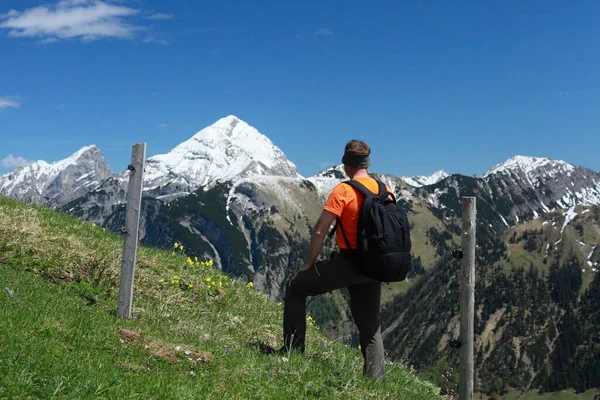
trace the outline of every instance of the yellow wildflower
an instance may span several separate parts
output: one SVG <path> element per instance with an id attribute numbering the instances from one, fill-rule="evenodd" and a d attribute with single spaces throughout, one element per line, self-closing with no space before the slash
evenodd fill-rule
<path id="1" fill-rule="evenodd" d="M 198 257 L 196 257 L 198 256 L 194 257 L 195 262 L 198 262 Z"/>
<path id="2" fill-rule="evenodd" d="M 91 225 L 92 227 L 96 227 L 96 223 L 92 223 Z"/>
<path id="3" fill-rule="evenodd" d="M 188 288 L 191 289 L 194 287 L 191 283 L 189 286 L 188 284 Z"/>
<path id="4" fill-rule="evenodd" d="M 173 247 L 176 249 L 179 247 L 179 243 L 177 242 L 175 242 Z"/>
<path id="5" fill-rule="evenodd" d="M 252 288 L 254 286 L 252 282 L 248 282 L 246 286 Z"/>
<path id="6" fill-rule="evenodd" d="M 186 259 L 187 264 L 193 264 L 193 262 L 190 257 L 187 257 L 187 261 Z"/>
<path id="7" fill-rule="evenodd" d="M 218 284 L 219 287 L 222 287 L 222 281 L 219 281 Z"/>

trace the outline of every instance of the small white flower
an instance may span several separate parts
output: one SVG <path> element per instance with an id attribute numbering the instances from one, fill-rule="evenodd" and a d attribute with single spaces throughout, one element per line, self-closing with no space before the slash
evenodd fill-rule
<path id="1" fill-rule="evenodd" d="M 125 343 L 126 342 L 122 339 L 119 339 L 121 343 Z"/>
<path id="2" fill-rule="evenodd" d="M 286 357 L 282 357 L 282 361 L 287 362 L 290 360 Z"/>
<path id="3" fill-rule="evenodd" d="M 184 351 L 185 355 L 187 355 L 191 354 L 191 351 L 187 350 Z"/>
<path id="4" fill-rule="evenodd" d="M 189 374 L 193 376 L 195 376 L 196 375 L 194 371 L 190 371 Z"/>

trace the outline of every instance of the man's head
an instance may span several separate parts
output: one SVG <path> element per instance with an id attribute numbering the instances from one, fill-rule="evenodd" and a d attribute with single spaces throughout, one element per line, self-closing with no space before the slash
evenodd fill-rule
<path id="1" fill-rule="evenodd" d="M 342 161 L 346 174 L 350 177 L 354 176 L 361 169 L 367 170 L 370 164 L 370 153 L 371 151 L 369 147 L 365 142 L 358 140 L 351 140 L 346 145 L 344 154 Z"/>

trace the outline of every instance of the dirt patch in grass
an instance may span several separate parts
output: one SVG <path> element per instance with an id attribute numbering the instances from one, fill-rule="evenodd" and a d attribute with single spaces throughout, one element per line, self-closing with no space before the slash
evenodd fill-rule
<path id="1" fill-rule="evenodd" d="M 208 363 L 213 357 L 210 353 L 197 351 L 186 345 L 178 345 L 167 343 L 161 340 L 153 340 L 147 345 L 151 356 L 155 358 L 161 358 L 166 360 L 170 363 L 173 364 L 186 359 L 195 364 L 201 363 L 202 364 Z"/>
<path id="2" fill-rule="evenodd" d="M 122 343 L 132 343 L 137 342 L 141 344 L 143 349 L 148 350 L 151 357 L 163 359 L 171 364 L 175 364 L 181 361 L 187 360 L 195 364 L 207 364 L 212 360 L 213 356 L 211 353 L 194 350 L 191 346 L 183 344 L 173 344 L 161 340 L 151 339 L 144 336 L 139 328 L 137 331 L 123 329 L 116 332 Z"/>
<path id="3" fill-rule="evenodd" d="M 117 331 L 118 336 L 124 341 L 131 343 L 132 342 L 141 340 L 141 329 L 139 329 L 135 331 L 124 329 Z"/>

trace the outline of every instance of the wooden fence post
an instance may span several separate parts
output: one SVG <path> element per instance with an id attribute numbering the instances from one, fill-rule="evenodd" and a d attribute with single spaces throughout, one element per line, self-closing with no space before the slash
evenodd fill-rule
<path id="1" fill-rule="evenodd" d="M 476 230 L 476 197 L 462 197 L 462 250 L 464 254 L 461 265 L 460 326 L 460 367 L 459 400 L 472 400 L 474 387 L 474 302 L 475 292 Z"/>
<path id="2" fill-rule="evenodd" d="M 131 318 L 131 314 L 133 302 L 133 294 L 134 278 L 139 230 L 139 221 L 141 204 L 144 168 L 145 166 L 146 142 L 133 145 L 131 163 L 128 167 L 130 171 L 129 183 L 127 195 L 127 200 L 123 252 L 117 309 L 117 316 L 121 318 Z"/>

